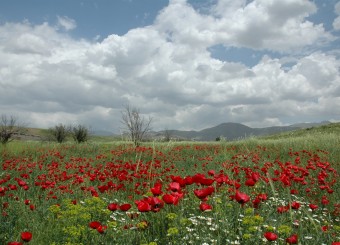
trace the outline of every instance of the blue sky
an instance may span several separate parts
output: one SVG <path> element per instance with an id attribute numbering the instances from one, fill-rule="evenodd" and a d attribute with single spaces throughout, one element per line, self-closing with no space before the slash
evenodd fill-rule
<path id="1" fill-rule="evenodd" d="M 229 121 L 242 123 L 249 126 L 258 127 L 327 120 L 340 121 L 340 40 L 340 1 L 304 0 L 149 0 L 72 0 L 25 0 L 0 1 L 0 113 L 13 114 L 26 120 L 34 127 L 50 127 L 58 123 L 82 123 L 94 128 L 117 132 L 121 131 L 120 115 L 123 105 L 128 103 L 139 107 L 144 114 L 154 118 L 154 130 L 161 130 L 165 128 L 184 129 L 201 129 Z"/>

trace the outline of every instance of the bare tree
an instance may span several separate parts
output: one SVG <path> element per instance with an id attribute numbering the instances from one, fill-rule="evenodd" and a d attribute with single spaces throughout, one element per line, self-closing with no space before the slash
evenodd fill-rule
<path id="1" fill-rule="evenodd" d="M 13 116 L 1 115 L 0 124 L 0 140 L 2 144 L 6 144 L 14 139 L 13 138 L 14 135 L 24 133 L 24 127 L 17 122 L 17 118 Z"/>
<path id="2" fill-rule="evenodd" d="M 132 107 L 130 105 L 126 105 L 124 109 L 121 113 L 122 113 L 122 118 L 121 123 L 125 126 L 129 133 L 129 135 L 131 139 L 137 147 L 144 138 L 147 132 L 151 130 L 152 117 L 148 117 L 146 120 L 143 116 L 142 117 L 138 108 Z"/>
<path id="3" fill-rule="evenodd" d="M 170 130 L 169 129 L 165 129 L 164 132 L 164 140 L 165 142 L 169 142 L 171 139 L 172 134 Z"/>

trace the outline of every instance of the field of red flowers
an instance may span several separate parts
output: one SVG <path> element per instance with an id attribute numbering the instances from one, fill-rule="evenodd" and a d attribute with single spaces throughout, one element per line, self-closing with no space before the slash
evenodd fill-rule
<path id="1" fill-rule="evenodd" d="M 27 144 L 14 152 L 6 148 L 2 149 L 0 179 L 0 244 L 146 244 L 150 245 L 165 244 L 340 244 L 339 159 L 334 159 L 325 149 L 299 149 L 285 148 L 279 145 L 265 146 L 255 146 L 224 144 L 160 144 L 138 147 L 125 144 L 117 145 L 71 145 Z"/>

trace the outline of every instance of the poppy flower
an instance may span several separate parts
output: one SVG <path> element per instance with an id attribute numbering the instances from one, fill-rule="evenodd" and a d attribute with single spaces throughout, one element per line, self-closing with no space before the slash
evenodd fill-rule
<path id="1" fill-rule="evenodd" d="M 199 206 L 200 210 L 203 211 L 211 211 L 212 210 L 212 206 L 204 202 L 202 202 Z"/>
<path id="2" fill-rule="evenodd" d="M 155 183 L 154 187 L 153 187 L 150 189 L 152 193 L 154 196 L 158 196 L 162 194 L 162 184 L 160 182 L 156 182 L 158 183 Z"/>
<path id="3" fill-rule="evenodd" d="M 119 205 L 115 203 L 110 203 L 107 208 L 108 208 L 108 210 L 112 211 L 116 211 L 119 207 Z"/>
<path id="4" fill-rule="evenodd" d="M 21 239 L 25 242 L 29 242 L 32 238 L 32 233 L 30 232 L 22 232 L 21 235 Z"/>
<path id="5" fill-rule="evenodd" d="M 250 178 L 245 181 L 245 185 L 251 187 L 255 185 L 257 183 L 251 178 Z"/>
<path id="6" fill-rule="evenodd" d="M 29 206 L 31 211 L 34 211 L 35 210 L 35 206 L 33 204 L 29 204 L 31 205 Z"/>
<path id="7" fill-rule="evenodd" d="M 317 209 L 318 207 L 318 205 L 314 204 L 309 204 L 309 207 L 313 210 Z"/>
<path id="8" fill-rule="evenodd" d="M 151 205 L 147 202 L 143 200 L 139 201 L 136 201 L 137 207 L 137 209 L 141 212 L 146 212 L 151 211 Z"/>
<path id="9" fill-rule="evenodd" d="M 180 189 L 181 188 L 179 183 L 177 182 L 171 182 L 169 185 L 169 189 L 174 192 L 178 192 Z"/>
<path id="10" fill-rule="evenodd" d="M 131 204 L 127 204 L 129 203 L 121 205 L 120 204 L 119 209 L 122 211 L 127 211 L 131 208 Z"/>
<path id="11" fill-rule="evenodd" d="M 264 236 L 268 241 L 273 241 L 277 240 L 278 236 L 278 235 L 272 232 L 266 232 L 265 231 Z"/>
<path id="12" fill-rule="evenodd" d="M 103 234 L 101 233 L 104 233 L 107 228 L 107 226 L 103 226 L 101 225 L 97 227 L 96 229 L 99 233 Z"/>
<path id="13" fill-rule="evenodd" d="M 151 206 L 151 208 L 153 212 L 157 212 L 161 210 L 160 209 L 164 206 L 164 202 L 160 199 L 157 197 L 150 197 L 148 200 L 148 201 Z"/>
<path id="14" fill-rule="evenodd" d="M 163 201 L 167 204 L 174 204 L 176 197 L 170 194 L 166 194 L 162 196 Z"/>
<path id="15" fill-rule="evenodd" d="M 244 204 L 250 200 L 250 197 L 245 193 L 244 193 L 237 191 L 235 195 L 235 200 L 239 203 L 243 205 Z"/>
<path id="16" fill-rule="evenodd" d="M 286 242 L 289 244 L 297 244 L 298 242 L 298 238 L 297 234 L 294 234 L 292 235 L 286 239 Z"/>
<path id="17" fill-rule="evenodd" d="M 279 213 L 283 213 L 288 211 L 289 209 L 289 205 L 285 206 L 281 206 L 277 208 L 277 212 Z"/>
<path id="18" fill-rule="evenodd" d="M 19 242 L 10 242 L 6 245 L 23 245 L 23 243 Z"/>
<path id="19" fill-rule="evenodd" d="M 294 201 L 294 203 L 293 201 L 291 205 L 292 209 L 299 209 L 301 205 L 300 204 L 300 203 Z"/>
<path id="20" fill-rule="evenodd" d="M 200 199 L 204 199 L 208 196 L 212 194 L 215 190 L 213 186 L 209 186 L 207 187 L 202 189 L 198 189 L 194 190 L 194 194 Z"/>
<path id="21" fill-rule="evenodd" d="M 101 227 L 101 223 L 97 221 L 92 221 L 89 223 L 89 227 L 93 229 L 97 229 L 100 225 Z"/>

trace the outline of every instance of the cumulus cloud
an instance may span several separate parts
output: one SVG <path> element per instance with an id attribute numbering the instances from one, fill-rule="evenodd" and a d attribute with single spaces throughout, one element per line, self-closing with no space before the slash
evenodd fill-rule
<path id="1" fill-rule="evenodd" d="M 334 10 L 335 8 L 335 13 L 338 15 L 333 22 L 333 28 L 338 31 L 339 29 L 340 31 L 340 2 L 336 3 L 338 4 L 335 4 Z"/>
<path id="2" fill-rule="evenodd" d="M 60 122 L 65 123 L 79 122 L 100 129 L 119 131 L 120 111 L 126 103 L 138 106 L 142 112 L 155 118 L 154 130 L 171 129 L 200 129 L 228 121 L 239 122 L 258 127 L 298 122 L 340 118 L 340 62 L 335 50 L 326 53 L 321 51 L 298 52 L 308 46 L 314 50 L 324 43 L 331 42 L 335 37 L 326 31 L 321 24 L 316 25 L 306 19 L 317 11 L 317 7 L 312 1 L 296 0 L 266 1 L 262 0 L 246 1 L 219 0 L 202 14 L 184 0 L 170 0 L 169 5 L 160 12 L 152 25 L 141 28 L 132 29 L 122 36 L 112 34 L 99 41 L 72 38 L 60 30 L 61 25 L 66 31 L 76 27 L 75 21 L 66 17 L 58 17 L 59 27 L 54 27 L 48 23 L 33 25 L 28 22 L 18 23 L 6 23 L 0 26 L 0 108 L 2 113 L 15 114 L 24 118 L 34 126 L 48 127 Z M 253 67 L 237 62 L 219 60 L 212 57 L 209 48 L 221 44 L 228 47 L 244 47 L 256 50 L 280 52 L 281 57 L 276 58 L 266 55 Z M 293 59 L 293 65 L 286 66 Z"/>
<path id="3" fill-rule="evenodd" d="M 66 16 L 57 16 L 57 22 L 58 27 L 60 27 L 67 31 L 75 29 L 77 26 L 77 25 L 75 20 L 70 18 Z"/>

